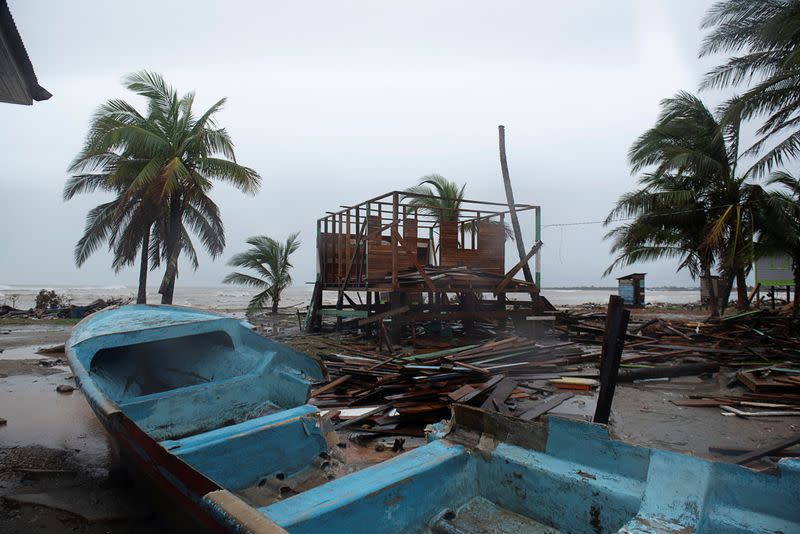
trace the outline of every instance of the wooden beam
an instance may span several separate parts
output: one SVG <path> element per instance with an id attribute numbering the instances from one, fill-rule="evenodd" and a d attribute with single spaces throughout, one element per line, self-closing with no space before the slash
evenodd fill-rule
<path id="1" fill-rule="evenodd" d="M 420 263 L 417 257 L 416 251 L 412 251 L 399 234 L 396 228 L 392 228 L 392 232 L 393 236 L 401 247 L 411 258 L 412 262 L 422 278 L 429 291 L 436 291 L 436 288 L 429 276 Z"/>
<path id="2" fill-rule="evenodd" d="M 311 393 L 310 397 L 315 397 L 330 390 L 335 388 L 351 379 L 353 377 L 350 375 L 344 375 L 340 377 L 319 388 L 315 390 Z"/>
<path id="3" fill-rule="evenodd" d="M 403 306 L 382 313 L 376 314 L 370 317 L 363 319 L 358 322 L 358 326 L 363 326 L 377 322 L 381 321 L 384 319 L 392 317 L 396 315 L 405 313 L 411 310 L 409 306 Z"/>
<path id="4" fill-rule="evenodd" d="M 391 281 L 393 290 L 396 291 L 399 286 L 398 272 L 399 268 L 399 263 L 397 241 L 397 234 L 396 229 L 399 222 L 399 194 L 395 191 L 393 194 L 392 211 L 392 223 L 394 226 L 394 232 L 392 232 L 392 270 L 391 274 L 392 276 Z"/>
<path id="5" fill-rule="evenodd" d="M 533 407 L 519 415 L 519 419 L 530 421 L 544 414 L 557 407 L 570 398 L 574 397 L 574 393 L 561 393 L 553 395 L 538 403 Z"/>
<path id="6" fill-rule="evenodd" d="M 800 442 L 800 433 L 794 436 L 760 449 L 755 450 L 741 455 L 734 458 L 733 462 L 740 465 L 743 465 L 752 461 L 772 454 L 796 444 Z"/>
<path id="7" fill-rule="evenodd" d="M 543 242 L 539 241 L 534 244 L 530 251 L 511 269 L 506 274 L 504 278 L 494 290 L 495 294 L 502 293 L 503 291 L 513 279 L 517 272 L 526 265 L 530 258 L 534 256 L 542 246 Z"/>
<path id="8" fill-rule="evenodd" d="M 593 422 L 604 424 L 608 424 L 611 412 L 611 408 L 619 371 L 619 367 L 624 346 L 630 315 L 630 311 L 624 308 L 623 298 L 616 295 L 610 295 L 606 316 L 605 333 L 601 354 L 600 371 L 600 387 Z"/>

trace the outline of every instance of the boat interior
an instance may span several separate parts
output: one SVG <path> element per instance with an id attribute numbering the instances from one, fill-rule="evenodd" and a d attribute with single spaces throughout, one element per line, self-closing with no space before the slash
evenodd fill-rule
<path id="1" fill-rule="evenodd" d="M 306 404 L 311 384 L 324 379 L 316 360 L 259 336 L 229 319 L 222 320 L 128 335 L 92 346 L 93 339 L 78 349 L 96 385 L 128 417 L 165 449 L 224 489 L 229 498 L 223 502 L 207 494 L 201 504 L 237 531 L 248 514 L 265 518 L 273 532 L 311 533 L 328 532 L 506 533 L 695 532 L 796 532 L 800 526 L 800 507 L 786 507 L 787 502 L 800 502 L 800 461 L 781 461 L 775 473 L 758 473 L 741 467 L 628 444 L 610 438 L 606 427 L 555 417 L 540 424 L 457 405 L 451 421 L 431 426 L 427 443 L 402 454 L 361 449 L 332 432 L 330 423 L 316 407 Z"/>

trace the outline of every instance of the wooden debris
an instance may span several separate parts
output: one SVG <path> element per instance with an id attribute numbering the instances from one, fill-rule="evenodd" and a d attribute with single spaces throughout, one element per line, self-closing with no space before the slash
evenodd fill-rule
<path id="1" fill-rule="evenodd" d="M 794 445 L 800 443 L 800 434 L 778 442 L 766 447 L 753 451 L 745 453 L 733 459 L 733 462 L 740 465 L 744 465 L 762 457 L 770 455 Z"/>
<path id="2" fill-rule="evenodd" d="M 536 406 L 525 412 L 520 415 L 519 418 L 525 420 L 532 420 L 546 413 L 562 404 L 565 401 L 574 396 L 572 393 L 560 393 L 551 396 L 537 404 Z"/>

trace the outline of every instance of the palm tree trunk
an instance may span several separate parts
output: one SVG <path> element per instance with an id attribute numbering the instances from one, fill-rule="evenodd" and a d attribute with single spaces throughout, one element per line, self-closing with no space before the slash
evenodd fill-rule
<path id="1" fill-rule="evenodd" d="M 142 239 L 142 249 L 137 300 L 137 304 L 146 304 L 146 296 L 147 290 L 146 286 L 149 262 L 148 260 L 149 256 L 150 227 L 148 226 Z"/>
<path id="2" fill-rule="evenodd" d="M 275 299 L 273 299 L 272 302 L 272 314 L 277 314 L 278 312 L 278 310 L 279 300 Z"/>
<path id="3" fill-rule="evenodd" d="M 171 200 L 167 242 L 167 254 L 168 252 L 167 264 L 159 291 L 162 296 L 161 304 L 172 304 L 173 300 L 174 288 L 178 272 L 178 261 L 180 253 L 181 213 L 181 200 L 179 198 Z"/>
<path id="4" fill-rule="evenodd" d="M 515 237 L 515 242 L 518 252 L 520 260 L 524 259 L 526 255 L 524 244 L 522 240 L 522 235 L 518 217 L 514 206 L 515 202 L 511 185 L 507 162 L 505 143 L 505 135 L 504 126 L 498 126 L 499 134 L 499 144 L 501 168 L 507 200 L 509 208 L 509 213 Z M 534 282 L 533 277 L 527 261 L 522 266 L 523 273 L 526 281 L 530 283 Z"/>
<path id="5" fill-rule="evenodd" d="M 737 310 L 747 310 L 749 306 L 747 291 L 746 278 L 744 268 L 736 268 L 737 297 Z"/>

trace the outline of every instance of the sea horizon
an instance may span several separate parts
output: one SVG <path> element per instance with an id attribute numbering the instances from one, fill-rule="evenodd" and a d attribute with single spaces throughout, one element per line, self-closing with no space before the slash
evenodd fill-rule
<path id="1" fill-rule="evenodd" d="M 34 306 L 36 296 L 41 289 L 52 290 L 61 295 L 71 304 L 84 305 L 99 299 L 136 299 L 137 287 L 124 284 L 93 285 L 83 284 L 0 284 L 0 303 L 22 309 L 27 309 Z M 214 285 L 205 285 L 177 284 L 173 304 L 213 310 L 233 312 L 245 310 L 249 301 L 256 292 L 253 288 L 224 284 Z M 541 294 L 556 306 L 564 306 L 607 302 L 609 294 L 616 294 L 617 286 L 581 286 L 542 287 Z M 645 302 L 649 304 L 688 304 L 700 302 L 699 287 L 658 286 L 646 288 Z M 312 284 L 298 284 L 285 289 L 279 307 L 304 309 L 310 300 L 313 289 Z M 148 286 L 147 303 L 159 303 L 158 286 Z M 335 293 L 329 291 L 325 299 L 326 303 L 335 303 Z"/>

